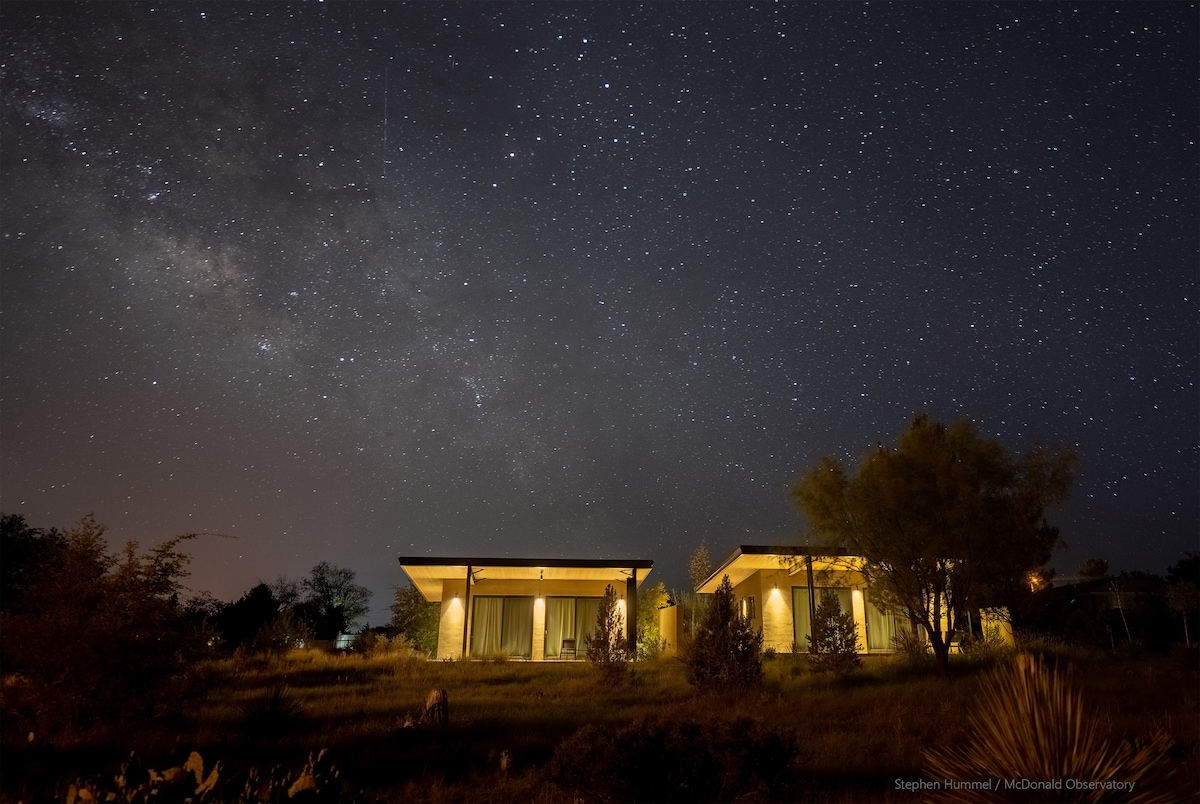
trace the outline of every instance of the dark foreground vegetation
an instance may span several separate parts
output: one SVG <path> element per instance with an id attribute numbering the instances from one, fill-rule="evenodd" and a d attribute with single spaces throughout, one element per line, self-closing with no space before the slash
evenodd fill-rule
<path id="1" fill-rule="evenodd" d="M 361 631 L 349 652 L 313 648 L 311 639 L 353 621 L 357 589 L 351 574 L 321 562 L 307 580 L 260 585 L 229 605 L 182 597 L 190 533 L 143 552 L 135 543 L 111 554 L 102 526 L 89 517 L 65 532 L 31 528 L 18 516 L 0 517 L 0 747 L 0 799 L 8 801 L 864 801 L 955 800 L 1179 801 L 1200 799 L 1200 653 L 1194 640 L 1200 560 L 1191 555 L 1170 569 L 1166 581 L 1149 576 L 1105 577 L 1038 593 L 1039 608 L 1026 619 L 1054 637 L 1019 636 L 1019 654 L 986 635 L 963 634 L 962 649 L 939 668 L 924 641 L 909 639 L 895 655 L 857 657 L 852 624 L 833 606 L 815 621 L 809 657 L 764 653 L 760 636 L 739 613 L 727 578 L 712 596 L 677 596 L 686 629 L 686 658 L 662 657 L 656 631 L 638 640 L 635 664 L 612 615 L 616 595 L 606 593 L 585 661 L 543 664 L 508 660 L 437 662 L 417 646 L 427 643 L 435 608 L 398 588 L 389 629 Z M 976 787 L 1004 782 L 1059 783 L 1050 789 Z M 444 689 L 449 709 L 428 707 Z"/>
<path id="2" fill-rule="evenodd" d="M 7 800 L 65 800 L 85 790 L 102 800 L 111 792 L 120 800 L 613 801 L 905 801 L 929 798 L 918 780 L 945 778 L 931 771 L 930 754 L 965 746 L 977 731 L 969 719 L 983 704 L 982 687 L 996 667 L 1012 662 L 1006 654 L 957 657 L 954 682 L 901 657 L 871 657 L 863 668 L 841 677 L 817 673 L 803 660 L 780 656 L 764 661 L 761 685 L 732 692 L 704 692 L 686 682 L 684 665 L 673 658 L 639 664 L 623 681 L 603 684 L 588 663 L 543 664 L 506 661 L 444 663 L 428 661 L 408 650 L 380 650 L 367 655 L 310 651 L 249 655 L 206 661 L 194 669 L 208 689 L 168 716 L 95 724 L 53 747 L 6 733 L 2 795 Z M 1085 653 L 1048 646 L 1048 662 L 1073 669 L 1069 680 L 1079 691 L 1086 718 L 1107 744 L 1145 747 L 1158 737 L 1140 788 L 1128 794 L 1077 800 L 1180 800 L 1200 791 L 1200 684 L 1194 651 L 1178 650 L 1174 656 Z M 430 688 L 448 690 L 449 722 L 444 726 L 421 723 L 422 706 Z M 1033 800 L 1027 790 L 1009 800 Z"/>

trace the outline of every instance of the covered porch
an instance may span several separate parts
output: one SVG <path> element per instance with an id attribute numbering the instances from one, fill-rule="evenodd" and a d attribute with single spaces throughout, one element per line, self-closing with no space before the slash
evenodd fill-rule
<path id="1" fill-rule="evenodd" d="M 636 641 L 637 591 L 652 569 L 653 560 L 549 559 L 409 556 L 398 558 L 402 569 L 425 599 L 440 604 L 437 658 L 447 660 L 496 656 L 535 661 L 568 661 L 585 657 L 585 638 L 594 627 L 601 597 L 609 584 L 615 589 L 628 640 Z"/>

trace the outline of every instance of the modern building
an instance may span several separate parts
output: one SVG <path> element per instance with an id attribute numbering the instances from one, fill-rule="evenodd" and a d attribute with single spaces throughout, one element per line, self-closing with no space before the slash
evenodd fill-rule
<path id="1" fill-rule="evenodd" d="M 727 555 L 696 591 L 710 594 L 716 591 L 725 575 L 729 576 L 740 610 L 763 635 L 763 647 L 780 653 L 807 652 L 813 614 L 823 592 L 835 594 L 842 611 L 853 613 L 863 653 L 894 651 L 893 639 L 902 629 L 910 627 L 906 617 L 883 612 L 871 599 L 861 572 L 861 559 L 822 548 L 798 546 L 741 545 Z"/>
<path id="2" fill-rule="evenodd" d="M 577 659 L 585 657 L 585 638 L 594 629 L 602 596 L 611 584 L 620 599 L 618 603 L 630 641 L 636 641 L 637 591 L 652 569 L 653 561 L 642 559 L 615 560 L 458 557 L 399 557 L 400 566 L 427 601 L 441 603 L 437 659 L 454 659 L 500 655 L 534 661 Z"/>

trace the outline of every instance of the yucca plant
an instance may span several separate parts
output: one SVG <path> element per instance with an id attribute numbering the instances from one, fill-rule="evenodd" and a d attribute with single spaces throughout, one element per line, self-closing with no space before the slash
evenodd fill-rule
<path id="1" fill-rule="evenodd" d="M 1170 736 L 1161 730 L 1140 746 L 1110 743 L 1101 732 L 1099 724 L 1065 674 L 1047 666 L 1040 657 L 1020 653 L 1012 664 L 993 672 L 982 685 L 978 706 L 970 719 L 970 739 L 965 746 L 924 752 L 927 777 L 941 785 L 940 793 L 946 801 L 993 801 L 1168 802 L 1180 800 L 1169 752 L 1173 744 Z"/>
<path id="2" fill-rule="evenodd" d="M 302 718 L 303 706 L 285 685 L 276 685 L 270 691 L 257 696 L 241 709 L 244 731 L 261 736 L 284 733 L 295 728 Z"/>

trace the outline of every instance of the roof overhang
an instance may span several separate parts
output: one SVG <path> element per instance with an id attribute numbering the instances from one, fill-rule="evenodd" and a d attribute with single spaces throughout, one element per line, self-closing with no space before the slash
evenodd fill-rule
<path id="1" fill-rule="evenodd" d="M 811 557 L 814 572 L 855 570 L 862 563 L 858 557 L 848 555 L 840 550 L 814 546 L 787 546 L 741 545 L 729 554 L 696 590 L 700 593 L 714 593 L 727 574 L 735 587 L 759 570 L 775 571 L 782 570 L 792 574 L 806 572 L 806 557 Z"/>
<path id="2" fill-rule="evenodd" d="M 475 581 L 486 579 L 494 580 L 599 581 L 623 584 L 636 573 L 638 587 L 642 584 L 651 571 L 654 561 L 647 559 L 609 560 L 599 559 L 541 559 L 474 557 L 410 557 L 400 556 L 399 562 L 402 569 L 425 598 L 432 602 L 441 602 L 443 582 L 447 580 L 465 580 L 469 569 Z"/>

